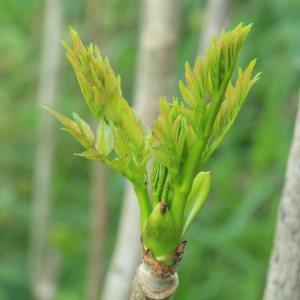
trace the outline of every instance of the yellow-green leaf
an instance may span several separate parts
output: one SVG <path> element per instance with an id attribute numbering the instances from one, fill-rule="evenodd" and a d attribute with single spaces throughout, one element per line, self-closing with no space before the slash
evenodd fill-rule
<path id="1" fill-rule="evenodd" d="M 128 155 L 121 157 L 117 158 L 112 161 L 107 163 L 107 165 L 114 169 L 120 173 L 127 178 L 130 179 L 132 178 L 132 173 L 130 169 L 129 168 L 130 163 L 132 162 L 132 157 L 129 155 Z"/>
<path id="2" fill-rule="evenodd" d="M 83 158 L 94 160 L 98 160 L 102 162 L 104 162 L 106 158 L 105 156 L 101 154 L 94 150 L 94 149 L 91 148 L 89 149 L 88 150 L 81 153 L 77 153 L 74 155 L 78 156 L 85 157 Z"/>
<path id="3" fill-rule="evenodd" d="M 84 121 L 84 120 L 80 118 L 78 114 L 74 113 L 73 112 L 73 117 L 78 125 L 80 129 L 81 132 L 89 143 L 90 147 L 93 145 L 94 139 L 94 134 L 88 123 Z"/>
<path id="4" fill-rule="evenodd" d="M 113 143 L 115 152 L 116 152 L 119 157 L 128 156 L 132 157 L 130 147 L 122 130 L 123 129 L 115 128 L 114 127 L 113 138 Z"/>
<path id="5" fill-rule="evenodd" d="M 82 133 L 78 124 L 69 118 L 45 106 L 41 106 L 45 109 L 52 113 L 66 128 L 63 128 L 61 129 L 71 133 L 87 150 L 91 145 L 88 139 Z"/>
<path id="6" fill-rule="evenodd" d="M 182 81 L 179 82 L 179 86 L 181 93 L 181 94 L 184 100 L 191 108 L 195 109 L 197 106 L 197 97 L 188 87 L 184 86 L 184 85 Z"/>
<path id="7" fill-rule="evenodd" d="M 188 228 L 194 219 L 201 208 L 207 197 L 210 189 L 212 173 L 210 172 L 200 172 L 196 177 L 194 180 L 192 188 L 190 193 L 188 197 L 184 212 L 184 223 L 181 237 L 183 238 Z"/>
<path id="8" fill-rule="evenodd" d="M 108 126 L 103 118 L 101 118 L 96 132 L 95 143 L 95 147 L 98 152 L 107 157 L 111 152 L 113 148 L 113 138 L 112 129 Z"/>
<path id="9" fill-rule="evenodd" d="M 191 125 L 196 132 L 197 129 L 197 117 L 194 111 L 188 108 L 181 106 L 179 106 L 178 109 L 183 116 Z"/>

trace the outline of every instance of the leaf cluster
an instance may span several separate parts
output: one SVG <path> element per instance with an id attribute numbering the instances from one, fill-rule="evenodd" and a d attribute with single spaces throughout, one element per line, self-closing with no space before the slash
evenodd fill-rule
<path id="1" fill-rule="evenodd" d="M 64 42 L 62 42 L 67 51 L 67 56 L 71 63 L 75 71 L 83 95 L 87 104 L 99 123 L 98 127 L 95 134 L 90 126 L 75 113 L 73 115 L 74 121 L 63 115 L 47 108 L 66 127 L 63 129 L 69 132 L 83 145 L 86 150 L 78 155 L 88 159 L 99 160 L 120 173 L 128 179 L 135 185 L 145 184 L 145 180 L 147 180 L 147 172 L 146 165 L 151 156 L 151 151 L 149 147 L 149 142 L 151 133 L 149 129 L 140 119 L 122 96 L 120 85 L 121 81 L 120 76 L 116 77 L 110 65 L 108 58 L 103 59 L 97 47 L 94 48 L 92 44 L 86 49 L 81 42 L 77 33 L 71 28 L 71 33 L 73 40 L 74 50 Z"/>
<path id="2" fill-rule="evenodd" d="M 231 78 L 237 63 L 242 44 L 252 25 L 244 26 L 240 24 L 231 32 L 226 33 L 223 31 L 219 40 L 214 37 L 205 59 L 199 57 L 196 61 L 193 71 L 187 61 L 185 68 L 186 86 L 181 80 L 178 85 L 185 103 L 179 103 L 178 99 L 174 98 L 172 103 L 167 103 L 164 98 L 160 103 L 160 115 L 155 123 L 152 133 L 152 147 L 156 161 L 152 170 L 152 178 L 166 178 L 152 182 L 153 198 L 160 197 L 163 201 L 167 201 L 178 226 L 183 228 L 186 221 L 185 210 L 188 196 L 191 192 L 192 186 L 196 176 L 202 167 L 219 145 L 233 124 L 248 94 L 251 87 L 258 79 L 258 74 L 251 80 L 251 73 L 255 64 L 256 60 L 252 61 L 244 72 L 239 67 L 238 76 L 234 87 L 231 82 Z M 158 175 L 157 169 L 164 169 L 159 164 L 163 165 L 165 170 Z M 169 197 L 165 200 L 165 193 L 167 189 Z"/>
<path id="3" fill-rule="evenodd" d="M 223 31 L 219 40 L 215 36 L 205 58 L 198 58 L 192 71 L 188 61 L 185 66 L 186 85 L 180 80 L 179 86 L 184 103 L 176 98 L 170 103 L 165 99 L 160 100 L 160 113 L 151 130 L 144 124 L 122 96 L 120 77 L 114 74 L 107 57 L 103 59 L 97 47 L 90 46 L 86 49 L 81 42 L 77 33 L 71 29 L 74 49 L 63 42 L 69 59 L 76 73 L 81 90 L 87 104 L 99 123 L 95 134 L 86 122 L 74 113 L 73 120 L 48 108 L 66 128 L 84 147 L 85 151 L 77 155 L 90 159 L 99 160 L 120 173 L 131 181 L 138 197 L 141 214 L 142 232 L 146 246 L 151 245 L 152 252 L 162 255 L 164 247 L 175 250 L 208 195 L 212 172 L 200 172 L 202 167 L 219 145 L 234 122 L 252 86 L 258 79 L 258 75 L 250 79 L 256 60 L 252 60 L 244 72 L 239 67 L 237 81 L 232 85 L 231 78 L 236 66 L 242 45 L 251 27 L 240 24 L 232 31 L 227 33 Z M 152 203 L 147 189 L 148 177 L 146 165 L 152 156 L 154 157 L 151 173 Z M 167 234 L 175 236 L 166 238 Z M 164 234 L 160 231 L 164 227 Z"/>

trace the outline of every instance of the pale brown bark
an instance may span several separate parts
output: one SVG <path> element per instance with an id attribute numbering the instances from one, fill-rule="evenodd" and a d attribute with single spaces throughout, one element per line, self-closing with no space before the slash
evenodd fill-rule
<path id="1" fill-rule="evenodd" d="M 227 27 L 230 19 L 231 13 L 233 9 L 234 4 L 234 0 L 208 0 L 206 5 L 203 26 L 198 44 L 198 56 L 205 55 L 205 50 L 210 48 L 209 42 L 213 39 L 213 35 L 220 36 L 221 31 Z"/>
<path id="2" fill-rule="evenodd" d="M 180 0 L 167 0 L 163 1 L 157 0 L 143 0 L 141 9 L 142 13 L 140 39 L 136 81 L 135 102 L 136 109 L 143 120 L 146 124 L 152 127 L 153 120 L 158 116 L 158 102 L 161 97 L 166 97 L 169 101 L 171 100 L 176 76 L 175 67 L 176 46 L 179 32 L 180 10 Z"/>
<path id="3" fill-rule="evenodd" d="M 106 172 L 105 170 L 106 166 L 96 162 L 93 162 L 91 166 L 91 220 L 90 243 L 88 260 L 88 264 L 86 288 L 86 300 L 98 300 L 100 295 L 102 278 L 103 278 L 103 274 L 105 239 L 107 215 L 106 196 Z"/>
<path id="4" fill-rule="evenodd" d="M 172 298 L 175 293 L 178 286 L 178 277 L 177 273 L 176 273 L 169 277 L 164 279 L 154 277 L 151 273 L 151 271 L 144 262 L 138 268 L 136 274 L 133 284 L 132 294 L 131 295 L 130 300 L 145 300 L 158 299 L 167 300 Z"/>
<path id="5" fill-rule="evenodd" d="M 180 0 L 144 0 L 141 7 L 142 15 L 138 62 L 137 66 L 135 95 L 134 99 L 135 103 L 135 109 L 144 122 L 151 126 L 153 121 L 158 116 L 158 104 L 160 97 L 166 96 L 169 100 L 172 94 L 175 77 L 175 47 L 178 39 L 180 3 Z M 102 300 L 127 300 L 130 294 L 135 270 L 140 260 L 139 238 L 140 234 L 140 216 L 136 197 L 131 186 L 127 185 L 115 249 L 110 268 L 107 274 L 102 295 Z"/>
<path id="6" fill-rule="evenodd" d="M 90 197 L 91 221 L 89 253 L 88 258 L 87 278 L 86 285 L 86 300 L 98 300 L 100 295 L 103 274 L 105 239 L 107 216 L 106 193 L 106 166 L 96 161 L 92 161 L 90 173 L 91 180 L 90 191 L 91 196 Z M 90 38 L 94 44 L 98 46 L 101 52 L 103 52 L 103 43 L 101 43 L 100 22 L 99 23 L 100 18 L 101 0 L 86 0 L 86 17 Z M 95 120 L 95 127 L 97 122 Z"/>
<path id="7" fill-rule="evenodd" d="M 53 118 L 46 112 L 40 108 L 41 104 L 51 107 L 55 106 L 57 95 L 56 90 L 59 65 L 60 50 L 59 46 L 61 26 L 62 12 L 61 4 L 60 0 L 45 0 L 43 34 L 43 45 L 42 50 L 40 76 L 37 91 L 38 119 L 38 134 L 36 142 L 37 146 L 35 157 L 35 162 L 33 180 L 33 191 L 31 225 L 30 258 L 31 290 L 34 298 L 40 300 L 47 300 L 51 299 L 55 296 L 59 265 L 59 257 L 57 253 L 49 253 L 47 246 L 47 234 L 50 210 L 50 197 L 49 192 L 53 161 L 54 141 L 52 133 L 52 126 Z"/>
<path id="8" fill-rule="evenodd" d="M 186 245 L 186 241 L 182 242 L 176 250 L 169 254 L 169 257 L 174 264 L 172 267 L 168 267 L 158 261 L 153 257 L 150 249 L 145 250 L 144 245 L 142 240 L 143 261 L 137 269 L 135 278 L 133 283 L 133 287 L 131 295 L 130 300 L 151 300 L 160 299 L 164 300 L 171 299 L 176 292 L 179 283 L 178 276 L 176 272 L 178 264 L 184 255 L 184 249 Z"/>
<path id="9" fill-rule="evenodd" d="M 294 134 L 290 151 L 288 161 L 283 192 L 281 197 L 274 242 L 271 258 L 269 264 L 268 276 L 263 300 L 300 300 L 300 96 L 299 98 L 298 114 L 296 118 Z"/>

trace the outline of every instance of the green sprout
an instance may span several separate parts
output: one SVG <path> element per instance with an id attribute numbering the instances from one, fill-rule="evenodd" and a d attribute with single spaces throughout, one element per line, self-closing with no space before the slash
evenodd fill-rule
<path id="1" fill-rule="evenodd" d="M 223 31 L 219 40 L 214 36 L 210 50 L 206 51 L 206 57 L 197 59 L 193 71 L 187 61 L 185 68 L 186 85 L 180 81 L 179 86 L 185 104 L 176 98 L 169 104 L 166 99 L 159 100 L 160 112 L 152 130 L 147 127 L 122 96 L 120 76 L 116 77 L 107 58 L 103 59 L 98 49 L 91 44 L 87 49 L 83 46 L 77 33 L 71 29 L 74 49 L 63 42 L 68 58 L 73 66 L 83 95 L 91 111 L 99 123 L 95 134 L 86 122 L 74 113 L 73 120 L 46 107 L 66 128 L 62 128 L 71 133 L 84 147 L 85 151 L 77 155 L 94 160 L 98 160 L 119 172 L 131 182 L 138 199 L 141 217 L 141 230 L 145 248 L 150 249 L 155 259 L 170 267 L 176 263 L 170 253 L 176 250 L 181 243 L 189 227 L 201 208 L 209 193 L 212 173 L 201 171 L 202 167 L 220 144 L 226 134 L 233 124 L 252 86 L 259 78 L 259 73 L 251 80 L 251 73 L 257 60 L 252 60 L 244 72 L 240 67 L 235 84 L 230 81 L 236 66 L 242 45 L 251 27 L 241 24 L 229 33 Z M 147 164 L 152 156 L 153 162 L 150 176 L 148 175 Z M 151 183 L 152 191 L 151 198 L 148 190 L 149 178 Z"/>

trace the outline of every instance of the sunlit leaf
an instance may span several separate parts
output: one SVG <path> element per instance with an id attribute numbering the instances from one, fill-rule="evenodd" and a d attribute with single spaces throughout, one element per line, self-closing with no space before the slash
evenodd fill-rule
<path id="1" fill-rule="evenodd" d="M 84 121 L 84 120 L 80 118 L 78 114 L 74 113 L 73 112 L 73 117 L 78 125 L 82 134 L 86 139 L 89 143 L 90 146 L 92 146 L 94 141 L 94 134 L 92 130 L 88 124 L 88 123 Z"/>
<path id="2" fill-rule="evenodd" d="M 132 152 L 124 134 L 122 130 L 118 128 L 114 128 L 113 135 L 113 146 L 115 151 L 119 157 L 123 157 L 128 156 L 132 157 Z"/>
<path id="3" fill-rule="evenodd" d="M 197 105 L 197 96 L 192 92 L 194 91 L 190 90 L 187 86 L 186 88 L 181 80 L 179 83 L 179 87 L 184 100 L 191 108 L 196 109 Z"/>
<path id="4" fill-rule="evenodd" d="M 196 177 L 193 183 L 193 185 L 190 193 L 187 200 L 184 211 L 184 223 L 182 231 L 182 238 L 183 238 L 188 228 L 198 213 L 206 199 L 208 195 L 210 189 L 212 173 L 210 172 L 200 172 Z"/>
<path id="5" fill-rule="evenodd" d="M 81 153 L 77 153 L 74 155 L 79 156 L 86 158 L 87 159 L 98 160 L 103 162 L 105 160 L 105 156 L 92 149 L 88 149 L 88 150 Z"/>
<path id="6" fill-rule="evenodd" d="M 61 129 L 67 131 L 70 133 L 87 149 L 91 147 L 92 143 L 91 142 L 91 137 L 89 136 L 90 137 L 84 136 L 86 135 L 82 133 L 78 124 L 69 118 L 45 106 L 41 106 L 45 109 L 52 113 L 52 114 L 66 127 Z"/>
<path id="7" fill-rule="evenodd" d="M 125 177 L 129 179 L 132 179 L 133 174 L 132 173 L 130 168 L 129 170 L 129 165 L 130 165 L 132 161 L 132 157 L 129 155 L 125 155 L 125 156 L 117 158 L 112 161 L 107 163 L 107 165 L 114 169 L 124 176 Z"/>
<path id="8" fill-rule="evenodd" d="M 127 103 L 125 105 L 125 102 L 123 106 L 122 127 L 125 133 L 130 141 L 134 146 L 136 150 L 135 153 L 139 156 L 141 150 L 144 143 L 144 133 L 142 129 L 139 125 L 136 116 Z"/>
<path id="9" fill-rule="evenodd" d="M 111 152 L 113 148 L 113 135 L 112 130 L 109 125 L 106 124 L 105 119 L 101 118 L 96 132 L 95 143 L 95 147 L 98 152 L 105 156 L 108 156 Z"/>

